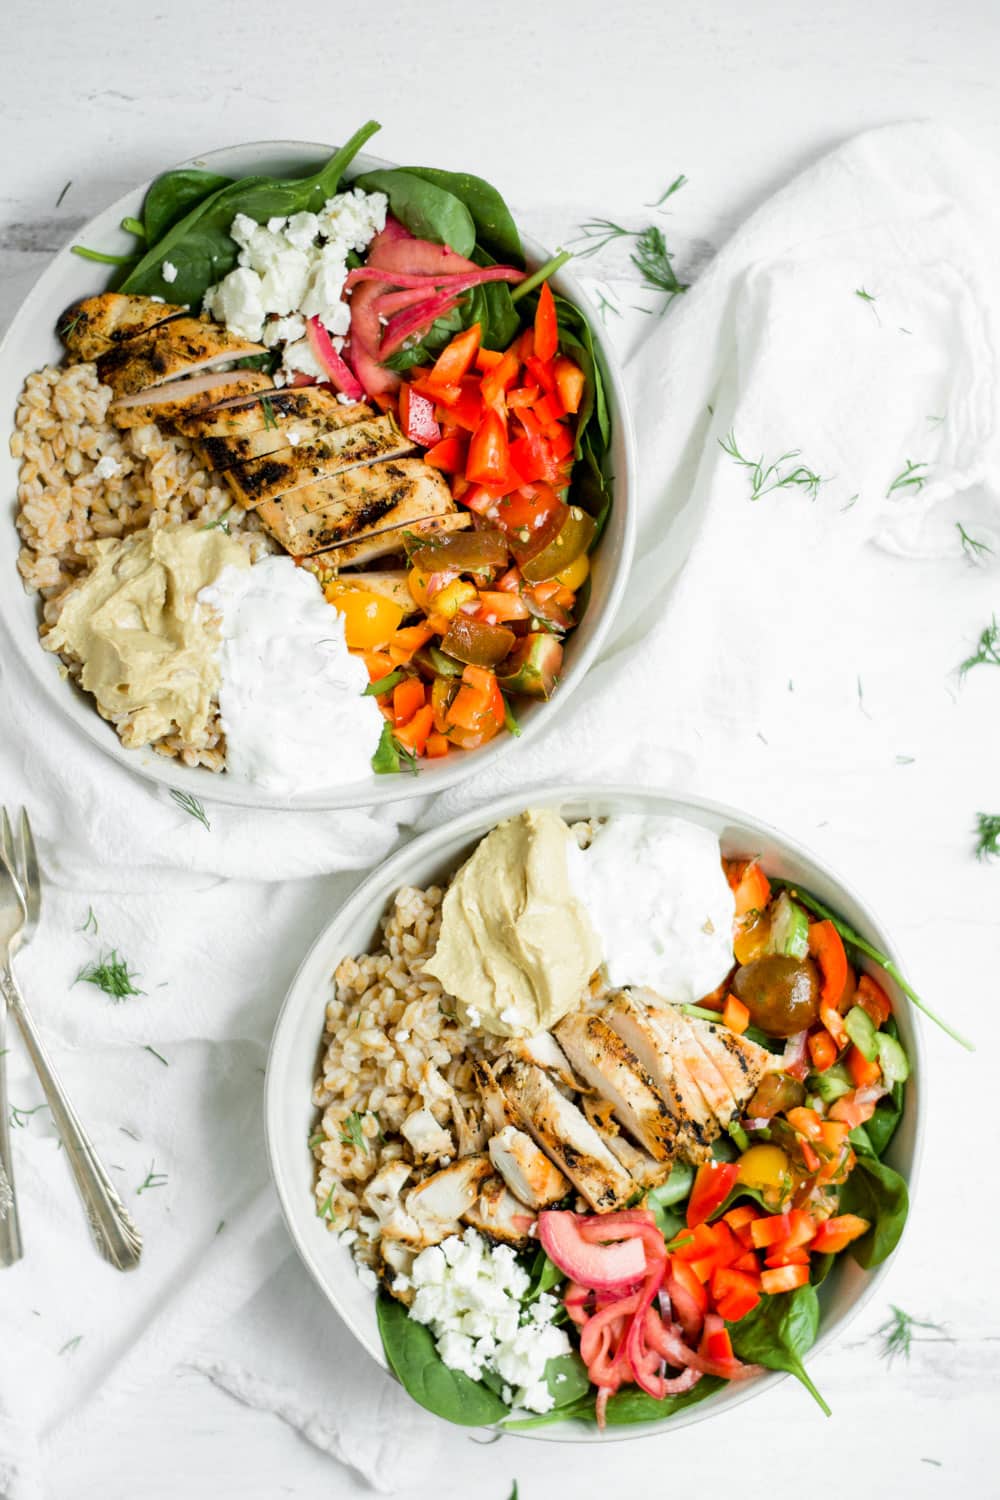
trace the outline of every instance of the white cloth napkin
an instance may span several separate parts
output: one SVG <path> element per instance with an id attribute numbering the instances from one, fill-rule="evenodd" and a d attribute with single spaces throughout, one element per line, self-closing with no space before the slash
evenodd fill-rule
<path id="1" fill-rule="evenodd" d="M 364 866 L 380 858 L 395 837 L 395 818 L 431 820 L 515 787 L 592 778 L 681 787 L 744 806 L 808 838 L 822 827 L 824 853 L 865 859 L 865 884 L 891 910 L 900 851 L 931 843 L 939 853 L 990 797 L 996 718 L 988 672 L 973 673 L 961 688 L 954 670 L 994 608 L 992 554 L 966 554 L 958 530 L 1000 552 L 997 167 L 943 128 L 919 123 L 867 133 L 823 159 L 758 210 L 663 318 L 642 319 L 644 338 L 627 363 L 641 458 L 638 556 L 625 607 L 601 663 L 546 735 L 427 808 L 415 803 L 384 815 L 246 815 L 215 807 L 211 834 L 71 736 L 6 663 L 0 785 L 5 801 L 28 801 L 42 833 L 46 867 L 57 874 L 41 935 L 22 961 L 22 977 L 83 1116 L 129 1194 L 149 1242 L 142 1270 L 120 1278 L 93 1255 L 43 1108 L 14 1137 L 27 1259 L 0 1279 L 0 1496 L 35 1500 L 44 1464 L 64 1463 L 78 1443 L 96 1444 L 129 1395 L 183 1358 L 245 1402 L 274 1411 L 382 1490 L 429 1463 L 443 1430 L 362 1359 L 292 1257 L 268 1187 L 259 1120 L 263 1061 L 275 1009 L 305 947 Z M 145 993 L 116 1005 L 73 975 L 104 946 L 127 956 Z M 816 479 L 751 497 L 751 473 L 721 447 L 732 435 L 740 453 L 783 479 L 799 465 Z M 9 1060 L 13 1103 L 27 1111 L 41 1099 L 15 1041 Z M 962 777 L 953 774 L 957 737 L 962 737 Z M 80 931 L 92 906 L 101 931 Z"/>

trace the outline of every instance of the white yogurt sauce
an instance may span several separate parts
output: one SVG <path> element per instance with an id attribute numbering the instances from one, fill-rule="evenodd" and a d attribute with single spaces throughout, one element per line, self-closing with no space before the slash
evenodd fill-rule
<path id="1" fill-rule="evenodd" d="M 706 829 L 681 819 L 624 814 L 596 826 L 590 846 L 582 851 L 572 844 L 568 850 L 570 883 L 587 909 L 604 951 L 604 966 L 612 986 L 646 986 L 675 1003 L 695 1003 L 721 984 L 733 963 L 732 935 L 735 902 L 722 869 L 719 840 Z"/>
<path id="2" fill-rule="evenodd" d="M 374 699 L 362 696 L 369 680 L 363 661 L 350 655 L 345 640 L 344 617 L 326 602 L 316 577 L 287 558 L 270 556 L 246 571 L 227 566 L 213 585 L 200 591 L 198 600 L 221 614 L 219 713 L 227 742 L 226 765 L 232 773 L 263 787 L 288 793 L 362 779 L 371 773 L 370 761 L 381 736 L 383 718 Z"/>

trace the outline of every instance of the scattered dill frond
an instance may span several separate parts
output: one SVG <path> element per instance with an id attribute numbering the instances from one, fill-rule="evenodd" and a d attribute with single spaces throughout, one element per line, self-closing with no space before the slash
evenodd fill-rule
<path id="1" fill-rule="evenodd" d="M 642 276 L 644 286 L 653 291 L 663 293 L 670 299 L 688 289 L 688 284 L 679 280 L 673 267 L 673 257 L 667 246 L 662 229 L 655 225 L 650 225 L 636 236 L 636 248 L 630 258 Z"/>
<path id="2" fill-rule="evenodd" d="M 614 301 L 605 295 L 599 288 L 597 294 L 597 303 L 598 313 L 606 327 L 608 312 L 619 318 L 622 317 L 621 309 L 615 305 Z"/>
<path id="3" fill-rule="evenodd" d="M 307 1144 L 311 1150 L 322 1144 L 322 1142 L 326 1139 L 325 1134 L 321 1131 L 313 1133 L 308 1139 Z"/>
<path id="4" fill-rule="evenodd" d="M 1000 666 L 1000 627 L 994 614 L 989 625 L 985 626 L 980 635 L 975 651 L 960 664 L 959 673 L 962 678 L 975 666 L 985 664 Z"/>
<path id="5" fill-rule="evenodd" d="M 72 179 L 66 182 L 57 198 L 55 206 L 60 207 L 69 190 L 72 185 Z"/>
<path id="6" fill-rule="evenodd" d="M 84 924 L 75 930 L 82 933 L 90 933 L 97 935 L 99 931 L 98 923 L 92 905 L 87 908 L 89 909 Z"/>
<path id="7" fill-rule="evenodd" d="M 855 296 L 869 304 L 874 305 L 877 300 L 876 296 L 868 292 L 864 287 L 855 289 Z"/>
<path id="8" fill-rule="evenodd" d="M 356 1110 L 352 1110 L 345 1121 L 340 1134 L 341 1142 L 367 1154 L 369 1150 L 368 1142 L 364 1134 L 362 1124 L 362 1115 Z"/>
<path id="9" fill-rule="evenodd" d="M 943 1325 L 926 1320 L 916 1319 L 897 1306 L 890 1305 L 891 1316 L 876 1332 L 882 1339 L 880 1354 L 890 1363 L 899 1356 L 909 1360 L 912 1343 L 924 1341 L 913 1331 L 919 1329 L 930 1330 L 947 1339 L 946 1331 Z"/>
<path id="10" fill-rule="evenodd" d="M 220 529 L 227 535 L 231 534 L 228 518 L 231 515 L 233 507 L 230 507 L 217 518 L 202 525 L 199 530 L 205 531 L 213 529 Z"/>
<path id="11" fill-rule="evenodd" d="M 169 1068 L 169 1063 L 167 1059 L 150 1044 L 144 1044 L 143 1050 L 146 1050 L 164 1066 Z"/>
<path id="12" fill-rule="evenodd" d="M 207 831 L 211 831 L 211 826 L 203 804 L 198 798 L 189 793 L 183 792 L 176 789 L 171 789 L 170 794 L 178 807 L 201 823 Z"/>
<path id="13" fill-rule="evenodd" d="M 581 234 L 576 241 L 588 241 L 587 248 L 577 252 L 577 259 L 592 257 L 617 239 L 629 237 L 633 232 L 609 219 L 597 218 L 580 224 Z"/>
<path id="14" fill-rule="evenodd" d="M 508 1500 L 519 1500 L 518 1482 L 514 1479 Z"/>
<path id="15" fill-rule="evenodd" d="M 666 201 L 687 184 L 688 180 L 682 172 L 673 181 L 656 201 L 645 206 L 657 209 L 662 208 Z"/>
<path id="16" fill-rule="evenodd" d="M 927 475 L 918 473 L 918 471 L 927 469 L 928 465 L 923 461 L 917 462 L 906 460 L 904 469 L 891 482 L 886 492 L 887 499 L 895 492 L 909 488 L 914 488 L 919 491 L 926 481 Z"/>
<path id="17" fill-rule="evenodd" d="M 100 989 L 112 999 L 118 1001 L 127 997 L 142 995 L 146 992 L 134 986 L 133 981 L 138 976 L 137 971 L 130 970 L 126 961 L 121 957 L 115 948 L 106 953 L 102 954 L 98 962 L 85 966 L 77 975 L 74 983 L 87 982 Z"/>
<path id="18" fill-rule="evenodd" d="M 119 1128 L 120 1132 L 125 1134 L 127 1137 L 136 1142 L 140 1141 L 141 1137 L 136 1133 L 127 1127 L 121 1126 Z"/>
<path id="19" fill-rule="evenodd" d="M 984 860 L 1000 855 L 1000 814 L 988 814 L 979 812 L 977 816 L 977 834 L 976 855 L 978 859 Z"/>
<path id="20" fill-rule="evenodd" d="M 218 1236 L 221 1232 L 225 1226 L 226 1222 L 223 1218 L 219 1222 L 216 1228 L 215 1235 Z"/>
<path id="21" fill-rule="evenodd" d="M 856 679 L 857 685 L 857 696 L 859 709 L 864 716 L 870 719 L 871 715 L 865 706 L 862 681 L 859 674 Z"/>
<path id="22" fill-rule="evenodd" d="M 272 402 L 270 397 L 265 395 L 261 400 L 260 404 L 263 412 L 265 430 L 272 430 L 277 428 L 277 423 L 274 412 Z"/>
<path id="23" fill-rule="evenodd" d="M 755 460 L 749 459 L 740 451 L 734 431 L 730 430 L 726 439 L 717 439 L 724 452 L 736 463 L 748 471 L 751 485 L 751 501 L 757 501 L 765 495 L 777 489 L 798 487 L 804 489 L 811 499 L 815 499 L 824 479 L 803 465 L 798 465 L 784 473 L 781 467 L 802 456 L 799 450 L 789 450 L 766 467 L 763 456 Z"/>
<path id="24" fill-rule="evenodd" d="M 329 1222 L 333 1222 L 332 1205 L 332 1201 L 335 1189 L 335 1185 L 330 1188 L 329 1193 L 324 1201 L 317 1210 L 317 1214 Z"/>
<path id="25" fill-rule="evenodd" d="M 909 765 L 915 763 L 915 757 L 906 755 L 897 755 L 894 762 L 898 765 Z"/>
<path id="26" fill-rule="evenodd" d="M 83 1338 L 83 1334 L 74 1337 L 67 1341 L 58 1352 L 60 1356 L 76 1350 Z"/>
<path id="27" fill-rule="evenodd" d="M 142 1184 L 137 1187 L 136 1193 L 140 1194 L 147 1190 L 158 1188 L 165 1186 L 168 1180 L 167 1174 L 157 1172 L 155 1169 L 155 1159 L 151 1163 L 146 1177 Z"/>
<path id="28" fill-rule="evenodd" d="M 969 560 L 978 564 L 982 562 L 984 555 L 993 553 L 993 549 L 988 544 L 976 540 L 967 533 L 962 523 L 956 521 L 955 525 L 959 532 L 962 548 Z"/>
<path id="29" fill-rule="evenodd" d="M 12 1104 L 10 1108 L 9 1121 L 12 1128 L 25 1128 L 30 1118 L 36 1113 L 49 1107 L 43 1102 L 38 1105 L 28 1109 L 20 1108 Z"/>
<path id="30" fill-rule="evenodd" d="M 934 414 L 929 414 L 926 419 L 928 423 L 935 425 L 942 424 L 945 419 L 944 415 Z"/>

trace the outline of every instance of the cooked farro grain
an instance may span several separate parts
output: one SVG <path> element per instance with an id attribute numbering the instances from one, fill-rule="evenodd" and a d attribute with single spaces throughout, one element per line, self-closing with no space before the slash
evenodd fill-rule
<path id="1" fill-rule="evenodd" d="M 113 392 L 98 382 L 95 363 L 79 363 L 67 367 L 49 366 L 27 377 L 17 408 L 11 451 L 20 462 L 17 525 L 23 543 L 17 564 L 27 589 L 43 598 L 41 634 L 56 620 L 67 590 L 88 571 L 89 544 L 96 540 L 186 521 L 210 522 L 225 516 L 231 534 L 244 541 L 253 561 L 277 548 L 254 515 L 232 505 L 232 497 L 197 460 L 189 440 L 151 424 L 122 432 L 106 418 Z M 165 736 L 153 746 L 160 752 L 220 771 L 224 764 L 224 742 L 216 715 L 202 743 L 192 744 L 178 735 Z M 70 674 L 77 675 L 79 662 L 63 657 Z M 114 727 L 128 730 L 126 717 Z"/>

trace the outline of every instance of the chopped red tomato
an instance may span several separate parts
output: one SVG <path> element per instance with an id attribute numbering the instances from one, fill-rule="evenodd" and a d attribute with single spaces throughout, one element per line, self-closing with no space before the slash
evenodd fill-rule
<path id="1" fill-rule="evenodd" d="M 870 1224 L 864 1218 L 851 1214 L 846 1214 L 828 1218 L 818 1228 L 811 1249 L 817 1253 L 838 1253 L 850 1243 L 868 1231 Z"/>
<path id="2" fill-rule="evenodd" d="M 738 1177 L 738 1164 L 711 1162 L 698 1167 L 688 1204 L 686 1220 L 689 1229 L 705 1223 L 719 1211 L 735 1185 Z"/>
<path id="3" fill-rule="evenodd" d="M 540 361 L 551 361 L 558 351 L 558 324 L 555 302 L 549 283 L 545 282 L 541 287 L 534 323 L 534 354 Z"/>
<path id="4" fill-rule="evenodd" d="M 466 472 L 467 477 L 472 483 L 490 486 L 502 486 L 510 473 L 511 457 L 505 424 L 495 411 L 489 410 L 474 433 L 470 444 Z"/>

